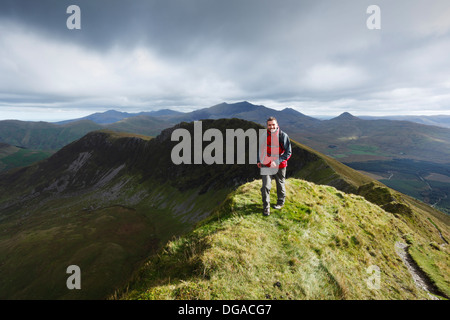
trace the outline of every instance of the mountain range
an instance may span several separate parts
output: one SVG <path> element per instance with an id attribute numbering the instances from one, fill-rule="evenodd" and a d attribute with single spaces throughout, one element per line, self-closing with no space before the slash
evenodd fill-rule
<path id="1" fill-rule="evenodd" d="M 450 129 L 407 121 L 389 120 L 365 120 L 346 112 L 329 120 L 320 120 L 305 115 L 291 108 L 276 110 L 244 101 L 231 104 L 223 103 L 207 108 L 185 113 L 165 109 L 151 112 L 131 113 L 119 112 L 111 110 L 103 113 L 96 113 L 84 118 L 65 121 L 61 123 L 29 122 L 10 120 L 0 122 L 0 139 L 6 151 L 6 144 L 10 146 L 8 153 L 0 153 L 0 170 L 33 163 L 37 159 L 41 159 L 90 132 L 102 129 L 151 136 L 156 136 L 163 130 L 179 123 L 206 119 L 237 118 L 255 122 L 264 126 L 268 116 L 275 116 L 283 130 L 293 139 L 375 178 L 388 186 L 426 202 L 445 212 L 450 214 L 450 145 Z M 18 149 L 19 146 L 22 153 L 12 153 Z"/>
<path id="2" fill-rule="evenodd" d="M 283 130 L 289 133 L 294 139 L 348 163 L 360 161 L 377 160 L 390 160 L 394 158 L 419 160 L 447 164 L 450 154 L 450 129 L 419 124 L 407 121 L 381 120 L 363 120 L 348 113 L 344 113 L 330 120 L 319 120 L 305 115 L 288 107 L 280 111 L 245 102 L 230 104 L 224 103 L 187 113 L 183 113 L 165 109 L 152 112 L 144 112 L 133 114 L 111 110 L 103 113 L 98 113 L 79 119 L 65 121 L 58 124 L 42 122 L 28 122 L 13 120 L 0 121 L 0 142 L 30 149 L 55 151 L 91 131 L 102 129 L 155 136 L 163 130 L 183 121 L 187 122 L 205 119 L 238 118 L 258 123 L 264 125 L 268 116 L 275 116 Z"/>
<path id="3" fill-rule="evenodd" d="M 154 116 L 158 117 L 163 116 L 173 116 L 179 114 L 183 114 L 180 112 L 168 109 L 161 109 L 156 111 L 144 112 L 135 113 L 121 112 L 114 110 L 109 110 L 105 112 L 98 112 L 81 118 L 61 121 L 55 123 L 61 125 L 69 123 L 84 120 L 89 120 L 94 122 L 98 124 L 111 124 L 122 120 L 128 118 L 140 116 Z"/>
<path id="4" fill-rule="evenodd" d="M 287 170 L 289 198 L 286 208 L 263 221 L 258 187 L 259 172 L 255 165 L 175 165 L 171 160 L 171 151 L 177 143 L 170 139 L 172 131 L 182 127 L 193 135 L 193 122 L 181 122 L 154 137 L 104 130 L 94 131 L 63 147 L 48 158 L 29 166 L 10 170 L 0 174 L 0 279 L 0 299 L 100 299 L 111 297 L 126 299 L 135 297 L 164 298 L 160 294 L 167 289 L 174 290 L 170 297 L 181 298 L 220 298 L 218 289 L 208 292 L 218 284 L 213 279 L 231 279 L 235 268 L 264 271 L 266 275 L 259 274 L 266 289 L 256 294 L 230 293 L 229 298 L 263 298 L 275 294 L 266 284 L 277 278 L 285 285 L 289 279 L 278 271 L 289 266 L 309 278 L 319 277 L 314 290 L 332 285 L 332 292 L 324 293 L 323 298 L 350 299 L 393 298 L 398 299 L 429 298 L 429 294 L 416 288 L 407 267 L 394 252 L 396 242 L 406 243 L 408 250 L 405 254 L 412 256 L 434 288 L 431 292 L 434 296 L 449 297 L 449 259 L 447 243 L 450 238 L 449 217 L 425 204 L 390 188 L 311 148 L 293 140 L 293 152 Z M 270 228 L 262 242 L 273 243 L 281 232 L 287 238 L 281 245 L 289 256 L 278 261 L 267 258 L 275 270 L 272 274 L 266 265 L 255 266 L 247 264 L 253 259 L 244 252 L 259 251 L 261 244 L 257 237 L 261 237 L 265 226 Z M 363 284 L 353 273 L 360 274 L 371 264 L 378 264 L 389 281 L 379 292 L 355 289 Z M 203 120 L 203 130 L 214 128 L 225 134 L 226 129 L 262 129 L 261 125 L 241 119 Z M 67 266 L 79 265 L 82 276 L 81 290 L 69 290 L 66 285 Z M 291 280 L 288 291 L 293 299 L 319 297 Z M 230 263 L 235 266 L 215 264 L 217 254 L 238 258 Z M 312 237 L 321 241 L 308 244 L 303 258 L 295 246 Z M 225 242 L 238 238 L 246 243 L 227 246 Z M 200 274 L 202 290 L 190 284 L 197 281 Z M 343 270 L 335 269 L 340 261 L 347 261 Z M 207 248 L 218 250 L 215 254 L 207 254 Z M 150 283 L 140 294 L 134 291 Z M 127 296 L 127 287 L 132 289 L 134 296 Z M 162 291 L 157 285 L 167 285 Z M 337 250 L 330 256 L 333 247 Z"/>
<path id="5" fill-rule="evenodd" d="M 377 120 L 382 119 L 387 120 L 391 120 L 408 121 L 428 125 L 438 126 L 446 128 L 450 128 L 450 116 L 448 115 L 425 116 L 409 116 L 406 115 L 402 116 L 385 116 L 381 117 L 367 116 L 362 116 L 359 118 L 366 120 Z"/>
<path id="6" fill-rule="evenodd" d="M 330 120 L 319 120 L 305 115 L 291 108 L 286 108 L 280 111 L 244 101 L 232 104 L 223 103 L 207 108 L 185 113 L 165 109 L 151 112 L 129 113 L 111 110 L 103 113 L 96 113 L 83 118 L 56 123 L 36 122 L 28 122 L 13 120 L 0 121 L 0 142 L 31 149 L 48 150 L 55 151 L 91 131 L 102 129 L 155 136 L 163 130 L 183 121 L 187 122 L 205 119 L 237 118 L 255 122 L 264 125 L 268 116 L 276 116 L 281 127 L 295 139 L 308 145 L 324 153 L 338 158 L 342 161 L 349 162 L 373 160 L 385 160 L 398 158 L 447 163 L 450 155 L 450 130 L 445 128 L 420 124 L 407 121 L 385 120 L 363 120 L 346 112 Z"/>

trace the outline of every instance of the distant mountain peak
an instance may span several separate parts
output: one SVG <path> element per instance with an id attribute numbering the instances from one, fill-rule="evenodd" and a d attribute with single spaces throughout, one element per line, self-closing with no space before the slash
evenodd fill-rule
<path id="1" fill-rule="evenodd" d="M 104 112 L 98 112 L 95 114 L 128 114 L 125 112 L 121 112 L 113 109 L 109 109 L 111 110 L 108 110 Z"/>
<path id="2" fill-rule="evenodd" d="M 352 115 L 352 114 L 348 112 L 345 112 L 341 114 L 337 117 L 330 120 L 359 120 L 361 119 L 357 117 Z"/>
<path id="3" fill-rule="evenodd" d="M 251 103 L 247 101 L 241 101 L 239 102 L 231 103 L 227 103 L 225 102 L 218 105 L 223 106 L 232 106 L 244 108 L 247 107 L 258 107 L 258 106 Z"/>
<path id="4" fill-rule="evenodd" d="M 225 117 L 231 114 L 235 115 L 244 112 L 248 112 L 257 109 L 259 106 L 254 105 L 246 101 L 241 101 L 243 102 L 229 103 L 224 102 L 208 108 L 198 110 L 191 112 L 194 114 L 207 114 L 213 116 L 218 116 Z"/>
<path id="5" fill-rule="evenodd" d="M 288 107 L 285 108 L 281 111 L 288 114 L 303 115 L 302 113 L 292 108 Z"/>

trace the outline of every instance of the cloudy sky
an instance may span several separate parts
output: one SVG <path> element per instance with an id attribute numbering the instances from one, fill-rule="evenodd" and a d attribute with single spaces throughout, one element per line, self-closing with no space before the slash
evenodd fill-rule
<path id="1" fill-rule="evenodd" d="M 231 103 L 244 100 L 276 109 L 290 107 L 308 115 L 337 115 L 345 111 L 358 115 L 412 114 L 417 115 L 450 114 L 450 0 L 148 0 L 0 0 L 0 119 L 39 120 L 52 121 L 75 118 L 112 109 L 130 112 L 157 110 L 165 107 L 185 112 L 225 102 Z M 68 29 L 67 20 L 72 18 L 66 9 L 71 5 L 78 5 L 81 11 L 80 29 Z M 368 29 L 367 22 L 373 13 L 367 13 L 367 8 L 374 3 L 380 8 L 380 29 Z"/>

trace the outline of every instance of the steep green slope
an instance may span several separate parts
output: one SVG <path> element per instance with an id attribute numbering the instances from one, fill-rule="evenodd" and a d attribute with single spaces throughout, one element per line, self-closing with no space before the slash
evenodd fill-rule
<path id="1" fill-rule="evenodd" d="M 189 231 L 194 223 L 207 216 L 229 191 L 218 188 L 214 194 L 200 194 L 201 183 L 183 191 L 151 175 L 155 168 L 149 167 L 146 178 L 142 176 L 147 172 L 136 169 L 143 159 L 159 156 L 151 139 L 109 132 L 95 132 L 64 148 L 48 159 L 32 166 L 1 175 L 0 186 L 0 278 L 9 280 L 0 282 L 0 299 L 100 299 L 125 282 L 143 259 L 152 254 L 172 237 Z M 82 273 L 82 290 L 69 290 L 66 286 L 66 268 L 71 265 L 79 266 Z"/>
<path id="2" fill-rule="evenodd" d="M 240 166 L 174 165 L 170 158 L 170 152 L 175 144 L 167 134 L 153 139 L 143 136 L 104 131 L 90 133 L 81 139 L 66 146 L 49 158 L 34 165 L 0 174 L 0 278 L 9 280 L 0 282 L 0 299 L 100 299 L 125 282 L 140 262 L 175 235 L 180 235 L 192 229 L 193 224 L 208 216 L 215 207 L 223 201 L 228 193 L 239 184 L 254 179 L 258 172 L 255 165 Z M 73 264 L 78 265 L 82 272 L 82 291 L 69 291 L 66 286 L 66 268 Z M 254 124 L 230 120 L 217 126 L 228 127 L 254 126 Z"/>
<path id="3" fill-rule="evenodd" d="M 47 159 L 33 165 L 0 174 L 0 279 L 9 279 L 0 283 L 0 299 L 102 299 L 125 283 L 136 268 L 174 236 L 180 236 L 192 230 L 196 223 L 208 217 L 238 186 L 261 178 L 255 164 L 237 165 L 175 165 L 171 160 L 171 150 L 177 143 L 169 139 L 176 128 L 185 128 L 193 135 L 193 123 L 180 123 L 175 127 L 165 130 L 157 138 L 107 131 L 92 132 L 63 148 Z M 397 193 L 330 158 L 300 144 L 293 142 L 293 157 L 289 161 L 288 176 L 311 181 L 318 184 L 327 184 L 345 192 L 358 193 L 385 209 L 430 243 L 441 244 L 440 231 L 443 239 L 449 239 L 448 218 L 429 207 Z M 260 129 L 260 125 L 239 119 L 203 120 L 203 129 L 216 128 L 225 134 L 226 129 Z M 441 267 L 434 267 L 435 253 L 424 246 L 414 253 L 441 283 L 445 278 L 439 278 Z M 66 268 L 73 264 L 80 266 L 82 274 L 82 289 L 78 291 L 66 289 Z M 263 209 L 255 205 L 256 212 Z"/>
<path id="4" fill-rule="evenodd" d="M 127 183 L 115 183 L 81 195 L 27 202 L 23 209 L 15 210 L 15 216 L 2 216 L 1 224 L 0 243 L 1 278 L 9 280 L 0 282 L 0 299 L 102 299 L 115 288 L 125 283 L 130 275 L 139 265 L 142 260 L 152 254 L 173 236 L 182 234 L 190 230 L 193 222 L 198 221 L 201 215 L 207 215 L 215 198 L 213 194 L 199 198 L 197 189 L 181 192 L 168 186 L 141 186 L 130 177 Z M 71 265 L 76 265 L 81 268 L 82 282 L 82 290 L 69 290 L 66 286 L 66 268 Z M 121 196 L 114 195 L 112 190 L 118 190 L 123 187 Z M 214 195 L 220 199 L 221 193 Z"/>
<path id="5" fill-rule="evenodd" d="M 267 217 L 262 216 L 260 200 L 260 180 L 245 184 L 228 197 L 212 217 L 203 222 L 192 232 L 168 243 L 158 255 L 148 261 L 124 291 L 116 293 L 114 298 L 127 299 L 427 299 L 434 297 L 416 286 L 411 275 L 396 251 L 396 243 L 409 243 L 411 251 L 422 250 L 438 263 L 434 275 L 439 288 L 437 294 L 450 295 L 450 263 L 448 247 L 429 242 L 433 235 L 410 227 L 400 219 L 358 196 L 343 193 L 332 187 L 319 185 L 296 179 L 288 179 L 286 206 Z M 380 271 L 378 284 L 371 272 L 376 269 Z"/>

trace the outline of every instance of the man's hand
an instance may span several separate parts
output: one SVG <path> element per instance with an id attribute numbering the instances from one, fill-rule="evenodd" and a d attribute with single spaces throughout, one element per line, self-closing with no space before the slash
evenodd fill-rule
<path id="1" fill-rule="evenodd" d="M 258 168 L 267 167 L 272 168 L 276 168 L 277 166 L 277 164 L 273 161 L 268 162 L 270 163 L 264 164 L 263 164 L 260 162 L 257 163 Z"/>

